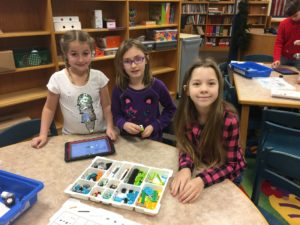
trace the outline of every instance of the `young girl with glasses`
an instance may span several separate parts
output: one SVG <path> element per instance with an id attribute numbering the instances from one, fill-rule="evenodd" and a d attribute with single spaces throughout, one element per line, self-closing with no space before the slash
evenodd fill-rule
<path id="1" fill-rule="evenodd" d="M 225 179 L 229 179 L 237 183 L 241 182 L 241 173 L 246 166 L 239 142 L 239 125 L 238 116 L 233 106 L 228 103 L 223 101 L 223 77 L 217 65 L 214 61 L 208 59 L 194 63 L 191 68 L 187 71 L 183 81 L 182 96 L 179 102 L 178 109 L 175 116 L 174 123 L 176 134 L 177 147 L 179 150 L 179 170 L 171 184 L 171 194 L 176 197 L 183 203 L 187 203 L 195 201 L 200 195 L 203 189 L 220 182 Z"/>
<path id="2" fill-rule="evenodd" d="M 40 132 L 39 136 L 32 140 L 32 147 L 37 148 L 43 147 L 47 142 L 48 131 L 55 114 L 58 103 L 59 103 L 63 115 L 64 121 L 62 132 L 65 134 L 89 134 L 95 132 L 101 132 L 106 130 L 106 134 L 113 140 L 117 139 L 117 134 L 114 129 L 111 110 L 110 98 L 108 90 L 108 78 L 100 71 L 89 68 L 92 61 L 92 56 L 94 49 L 94 39 L 86 32 L 79 30 L 73 30 L 65 33 L 62 37 L 60 41 L 61 48 L 65 62 L 66 68 L 54 73 L 51 77 L 47 85 L 48 90 L 48 94 L 46 102 L 42 112 L 42 116 Z"/>
<path id="3" fill-rule="evenodd" d="M 166 86 L 161 80 L 152 77 L 150 70 L 149 57 L 146 47 L 139 41 L 134 39 L 130 39 L 124 41 L 119 48 L 116 54 L 115 60 L 116 74 L 116 86 L 113 90 L 112 97 L 112 109 L 114 124 L 120 129 L 121 134 L 137 136 L 144 138 L 148 138 L 160 141 L 162 140 L 162 131 L 170 124 L 176 109 L 171 97 Z M 162 108 L 160 111 L 160 104 Z"/>

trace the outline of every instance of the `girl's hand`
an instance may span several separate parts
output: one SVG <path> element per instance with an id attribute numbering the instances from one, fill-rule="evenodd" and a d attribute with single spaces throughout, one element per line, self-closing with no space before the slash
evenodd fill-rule
<path id="1" fill-rule="evenodd" d="M 118 135 L 114 128 L 107 127 L 106 131 L 106 135 L 113 141 L 115 141 L 117 139 Z"/>
<path id="2" fill-rule="evenodd" d="M 194 202 L 200 195 L 204 188 L 204 184 L 202 179 L 199 177 L 197 177 L 192 179 L 187 182 L 184 188 L 180 193 L 178 197 L 179 201 L 183 203 L 183 204 L 188 203 Z"/>
<path id="3" fill-rule="evenodd" d="M 276 68 L 280 66 L 280 61 L 278 60 L 276 61 L 274 61 L 271 65 L 272 68 Z"/>
<path id="4" fill-rule="evenodd" d="M 170 186 L 171 191 L 171 195 L 175 196 L 174 197 L 179 194 L 183 191 L 186 185 L 191 178 L 191 170 L 188 168 L 182 168 L 175 176 L 175 177 L 172 182 Z"/>
<path id="5" fill-rule="evenodd" d="M 149 137 L 152 133 L 154 129 L 152 125 L 148 125 L 141 134 L 141 137 L 144 138 L 145 138 Z"/>
<path id="6" fill-rule="evenodd" d="M 141 127 L 139 125 L 129 122 L 125 122 L 124 126 L 123 127 L 124 130 L 130 134 L 131 134 L 135 135 L 141 132 Z"/>
<path id="7" fill-rule="evenodd" d="M 46 145 L 48 139 L 47 135 L 39 135 L 39 136 L 32 139 L 31 145 L 32 147 L 37 149 L 41 148 L 45 145 Z"/>
<path id="8" fill-rule="evenodd" d="M 294 45 L 300 45 L 300 40 L 295 40 L 294 43 Z"/>

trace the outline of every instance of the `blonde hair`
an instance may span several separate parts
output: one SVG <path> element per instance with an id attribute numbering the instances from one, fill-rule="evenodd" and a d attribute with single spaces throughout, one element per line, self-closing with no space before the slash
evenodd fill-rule
<path id="1" fill-rule="evenodd" d="M 135 39 L 129 39 L 124 41 L 123 41 L 116 54 L 114 64 L 115 62 L 116 74 L 116 86 L 117 86 L 123 90 L 127 88 L 129 84 L 129 77 L 127 73 L 125 72 L 123 64 L 123 57 L 126 52 L 133 47 L 135 47 L 142 51 L 144 53 L 146 62 L 143 80 L 143 84 L 146 86 L 150 85 L 153 79 L 152 76 L 150 69 L 149 55 L 147 49 L 139 40 Z"/>
<path id="2" fill-rule="evenodd" d="M 199 166 L 201 162 L 210 165 L 215 165 L 224 162 L 225 158 L 225 153 L 223 145 L 222 136 L 224 120 L 224 108 L 232 112 L 236 112 L 233 106 L 223 100 L 223 85 L 224 83 L 222 75 L 217 64 L 212 59 L 208 59 L 201 61 L 199 58 L 189 69 L 186 73 L 183 81 L 182 94 L 175 116 L 174 121 L 177 144 L 180 151 L 188 153 L 193 160 L 196 166 Z M 219 86 L 218 96 L 214 103 L 211 105 L 207 120 L 201 133 L 200 146 L 194 146 L 188 138 L 187 135 L 187 126 L 195 123 L 199 124 L 199 115 L 193 102 L 187 93 L 192 74 L 195 69 L 200 67 L 211 68 L 215 71 Z"/>
<path id="3" fill-rule="evenodd" d="M 80 42 L 81 43 L 87 43 L 90 49 L 92 54 L 93 54 L 94 50 L 95 42 L 93 38 L 86 32 L 81 30 L 71 30 L 66 32 L 65 32 L 61 39 L 60 40 L 60 45 L 63 56 L 65 63 L 66 67 L 69 68 L 70 66 L 68 62 L 67 53 L 69 50 L 69 46 L 71 42 L 76 41 Z"/>

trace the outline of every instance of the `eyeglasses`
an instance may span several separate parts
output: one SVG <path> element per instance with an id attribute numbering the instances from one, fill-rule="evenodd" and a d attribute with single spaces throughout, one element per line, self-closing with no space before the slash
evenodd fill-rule
<path id="1" fill-rule="evenodd" d="M 140 64 L 144 61 L 145 57 L 139 56 L 137 56 L 132 59 L 134 60 L 128 59 L 123 60 L 123 65 L 128 67 L 132 66 L 132 63 L 135 63 L 136 65 Z"/>

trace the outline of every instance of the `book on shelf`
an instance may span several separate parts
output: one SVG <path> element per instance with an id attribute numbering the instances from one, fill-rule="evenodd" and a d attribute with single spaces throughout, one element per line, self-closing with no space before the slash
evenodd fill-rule
<path id="1" fill-rule="evenodd" d="M 160 3 L 154 2 L 156 3 L 151 3 L 149 6 L 149 20 L 156 21 L 157 24 L 167 24 L 174 23 L 175 19 L 175 11 L 176 9 L 174 4 L 168 2 L 166 3 Z"/>

